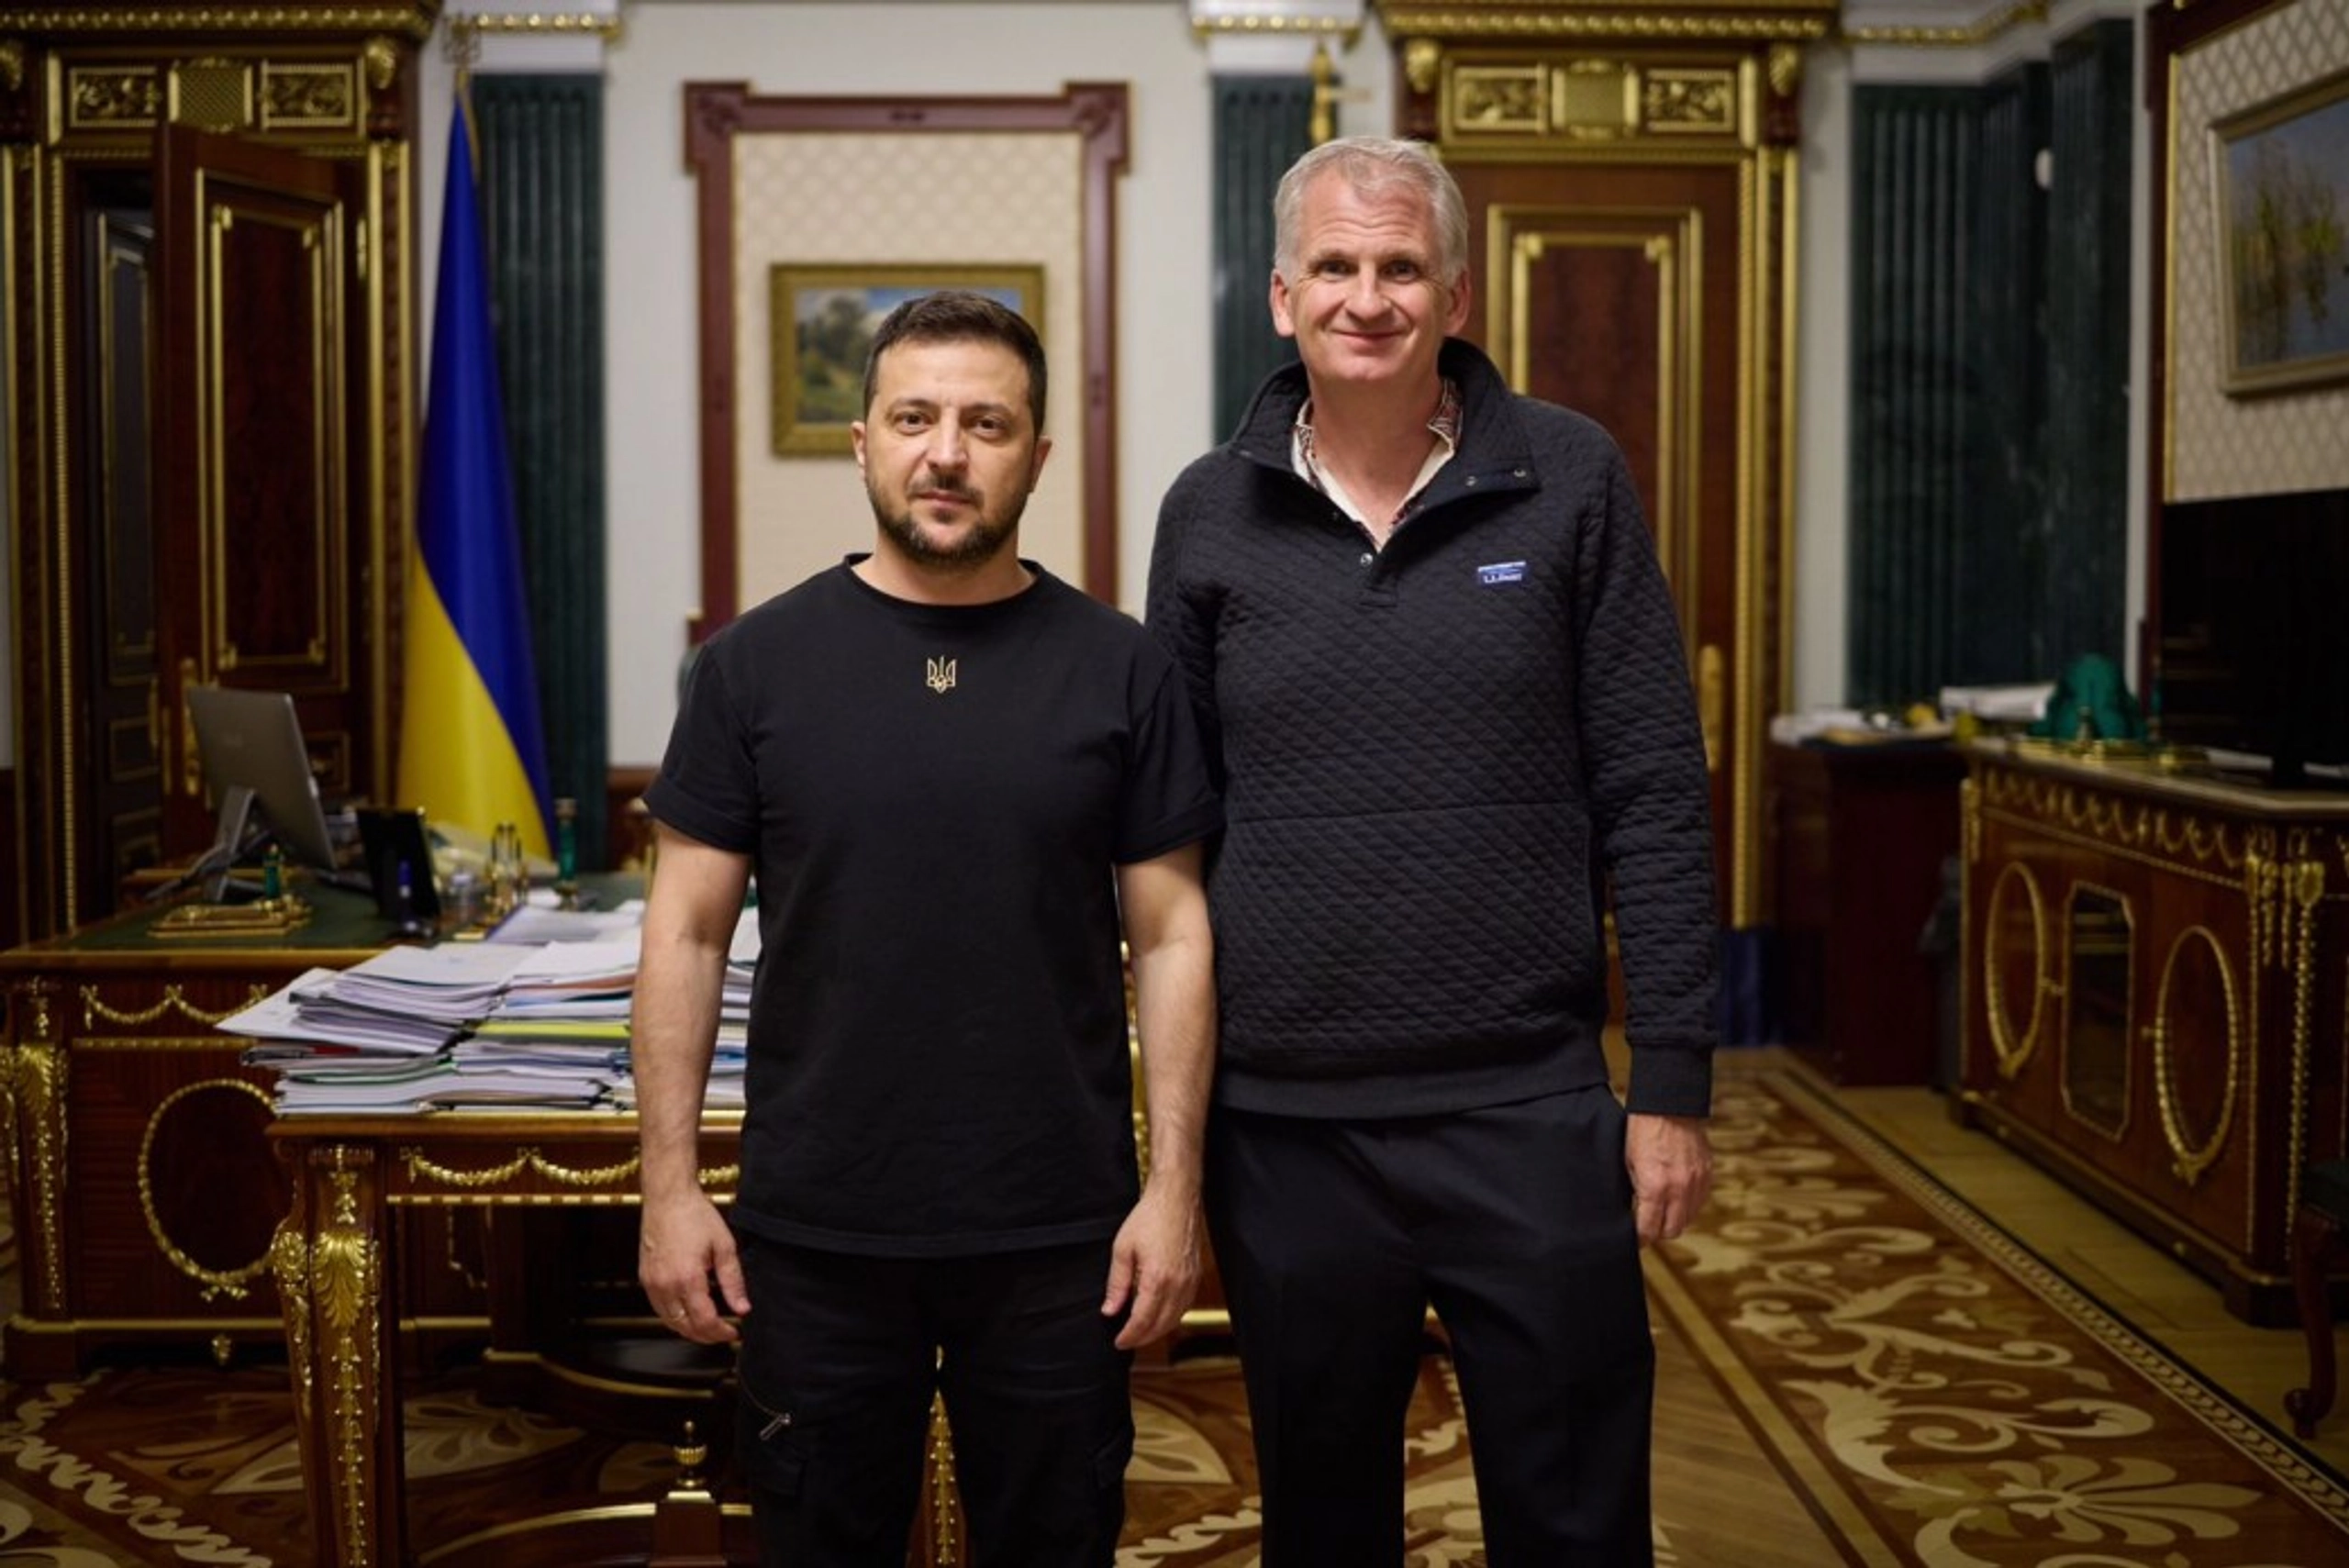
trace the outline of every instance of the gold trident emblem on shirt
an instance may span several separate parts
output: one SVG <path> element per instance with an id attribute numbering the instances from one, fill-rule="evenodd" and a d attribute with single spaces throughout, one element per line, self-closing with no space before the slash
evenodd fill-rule
<path id="1" fill-rule="evenodd" d="M 942 695 L 955 686 L 957 678 L 956 660 L 932 657 L 927 660 L 927 684 L 933 692 Z"/>

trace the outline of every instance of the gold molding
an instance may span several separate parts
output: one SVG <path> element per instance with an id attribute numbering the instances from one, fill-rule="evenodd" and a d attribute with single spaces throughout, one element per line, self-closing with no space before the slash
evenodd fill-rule
<path id="1" fill-rule="evenodd" d="M 607 44 L 617 42 L 624 32 L 624 21 L 618 14 L 532 13 L 448 13 L 445 19 L 452 42 L 462 48 L 468 39 L 488 35 L 532 37 L 593 36 Z"/>
<path id="2" fill-rule="evenodd" d="M 155 1205 L 151 1159 L 156 1134 L 165 1116 L 177 1103 L 200 1091 L 226 1088 L 245 1094 L 260 1103 L 266 1114 L 273 1107 L 269 1093 L 242 1079 L 213 1078 L 183 1084 L 162 1099 L 151 1111 L 143 1132 L 136 1165 L 137 1189 L 141 1210 L 151 1240 L 168 1262 L 204 1288 L 200 1298 L 208 1302 L 223 1296 L 242 1301 L 249 1294 L 249 1284 L 272 1267 L 274 1250 L 268 1249 L 250 1262 L 235 1269 L 217 1270 L 203 1265 L 180 1248 L 166 1233 Z"/>
<path id="3" fill-rule="evenodd" d="M 390 31 L 420 41 L 429 35 L 431 21 L 420 5 L 351 5 L 336 8 L 184 4 L 115 9 L 76 6 L 17 9 L 6 18 L 10 30 L 21 33 L 115 35 L 206 32 L 284 32 Z"/>
<path id="4" fill-rule="evenodd" d="M 335 1488 L 340 1504 L 340 1541 L 346 1562 L 364 1565 L 375 1562 L 364 1490 L 358 1482 L 370 1470 L 382 1379 L 380 1336 L 381 1245 L 361 1220 L 358 1164 L 373 1163 L 364 1149 L 338 1145 L 326 1151 L 333 1196 L 330 1219 L 317 1234 L 310 1260 L 312 1296 L 324 1316 L 333 1385 L 330 1398 Z"/>
<path id="5" fill-rule="evenodd" d="M 1360 37 L 1361 21 L 1335 16 L 1301 17 L 1280 15 L 1257 15 L 1192 18 L 1191 27 L 1196 39 L 1219 36 L 1253 34 L 1338 37 L 1344 47 L 1351 49 Z"/>
<path id="6" fill-rule="evenodd" d="M 116 1007 L 106 1001 L 101 985 L 84 984 L 80 992 L 83 1007 L 83 1030 L 87 1033 L 100 1021 L 133 1028 L 152 1023 L 174 1010 L 195 1023 L 214 1027 L 268 995 L 270 988 L 257 984 L 249 985 L 246 999 L 217 1013 L 190 1003 L 177 983 L 164 984 L 161 998 L 151 1006 L 138 1010 Z M 210 1042 L 211 1048 L 219 1050 L 221 1042 L 216 1039 Z"/>
<path id="7" fill-rule="evenodd" d="M 1824 17 L 1701 16 L 1664 9 L 1635 9 L 1618 14 L 1531 10 L 1474 14 L 1440 10 L 1415 10 L 1389 7 L 1381 12 L 1388 37 L 1415 40 L 1423 36 L 1502 39 L 1603 39 L 1678 42 L 1786 40 L 1820 41 L 1831 36 L 1831 21 Z"/>
<path id="8" fill-rule="evenodd" d="M 2266 821 L 2244 825 L 2220 819 L 2187 805 L 2153 801 L 2114 792 L 2085 781 L 2054 777 L 2013 767 L 1995 766 L 1982 771 L 1985 808 L 2001 819 L 2094 844 L 2101 849 L 2224 886 L 2234 887 L 2253 854 L 2282 858 L 2296 862 L 2315 858 L 2330 845 L 2337 851 L 2349 847 L 2349 834 L 2329 828 L 2295 826 L 2284 829 L 2280 847 L 2277 827 Z"/>
<path id="9" fill-rule="evenodd" d="M 2327 897 L 2324 867 L 2321 862 L 2304 859 L 2290 867 L 2285 882 L 2296 917 L 2288 943 L 2288 972 L 2293 981 L 2290 1033 L 2290 1103 L 2287 1122 L 2285 1215 L 2297 1215 L 2300 1207 L 2301 1175 L 2308 1154 L 2308 1096 L 2313 1029 L 2314 993 L 2317 980 L 2315 920 L 2318 907 Z M 2255 1224 L 2256 1214 L 2246 1218 Z"/>
<path id="10" fill-rule="evenodd" d="M 411 1180 L 428 1182 L 470 1193 L 495 1186 L 529 1171 L 563 1186 L 582 1189 L 614 1186 L 632 1179 L 640 1168 L 638 1155 L 600 1167 L 571 1167 L 553 1162 L 534 1147 L 524 1147 L 511 1160 L 494 1166 L 467 1170 L 443 1165 L 428 1158 L 419 1148 L 402 1147 L 396 1151 Z M 740 1180 L 739 1164 L 700 1170 L 696 1176 L 704 1186 L 730 1187 Z M 507 1196 L 500 1200 L 528 1204 L 528 1196 Z M 401 1195 L 404 1201 L 415 1204 L 422 1195 Z"/>
<path id="11" fill-rule="evenodd" d="M 1844 27 L 1842 37 L 1849 43 L 1925 49 L 1979 47 L 2019 27 L 2046 22 L 2050 13 L 2049 0 L 2017 0 L 2003 10 L 1965 27 L 1887 26 L 1884 27 Z"/>
<path id="12" fill-rule="evenodd" d="M 2247 1031 L 2234 971 L 2223 942 L 2206 926 L 2197 922 L 2178 933 L 2165 956 L 2154 999 L 2154 1016 L 2150 1029 L 2155 1092 L 2164 1140 L 2172 1156 L 2172 1172 L 2181 1182 L 2192 1187 L 2224 1151 L 2243 1082 Z M 2174 1077 L 2178 1031 L 2173 1029 L 2169 997 L 2179 958 L 2188 940 L 2198 938 L 2216 964 L 2225 999 L 2225 1076 L 2214 1129 L 2200 1147 L 2190 1146 Z"/>
<path id="13" fill-rule="evenodd" d="M 307 1239 L 296 1219 L 291 1215 L 278 1225 L 268 1258 L 280 1293 L 281 1313 L 288 1339 L 289 1364 L 297 1381 L 295 1404 L 299 1446 L 307 1448 L 312 1440 L 308 1429 L 312 1409 L 311 1354 L 309 1345 L 312 1326 L 311 1261 Z"/>
<path id="14" fill-rule="evenodd" d="M 6 1079 L 19 1170 L 32 1189 L 27 1195 L 38 1240 L 27 1292 L 28 1305 L 54 1315 L 65 1307 L 62 1205 L 67 1178 L 66 1163 L 69 1131 L 67 1099 L 71 1072 L 70 1055 L 63 1044 L 50 1038 L 51 1023 L 45 986 L 27 986 L 17 989 L 16 1002 L 29 1005 L 34 1016 L 31 1040 L 19 1039 L 7 1050 Z"/>

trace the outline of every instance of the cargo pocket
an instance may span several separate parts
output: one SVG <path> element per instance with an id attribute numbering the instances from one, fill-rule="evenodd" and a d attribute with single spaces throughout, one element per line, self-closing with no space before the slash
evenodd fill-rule
<path id="1" fill-rule="evenodd" d="M 798 1502 L 822 1407 L 781 1390 L 758 1385 L 746 1363 L 741 1372 L 738 1405 L 738 1450 L 746 1480 L 752 1492 L 793 1503 Z"/>

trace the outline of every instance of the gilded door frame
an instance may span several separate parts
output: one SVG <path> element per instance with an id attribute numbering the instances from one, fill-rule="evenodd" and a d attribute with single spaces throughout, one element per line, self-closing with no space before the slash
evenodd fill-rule
<path id="1" fill-rule="evenodd" d="M 1801 49 L 1828 36 L 1837 22 L 1837 0 L 1732 6 L 1697 0 L 1668 6 L 1462 1 L 1379 6 L 1398 62 L 1399 130 L 1428 140 L 1454 166 L 1497 163 L 1660 169 L 1700 164 L 1734 169 L 1738 183 L 1735 428 L 1706 434 L 1735 442 L 1734 546 L 1730 560 L 1673 560 L 1687 545 L 1683 502 L 1695 452 L 1660 453 L 1659 472 L 1675 482 L 1656 523 L 1676 595 L 1687 595 L 1698 573 L 1731 573 L 1729 624 L 1703 626 L 1690 599 L 1681 599 L 1710 763 L 1727 775 L 1726 821 L 1719 824 L 1724 924 L 1741 929 L 1765 923 L 1763 771 L 1769 717 L 1786 706 L 1790 686 L 1798 182 Z M 1511 299 L 1487 297 L 1486 349 L 1517 383 L 1512 337 L 1523 325 Z M 1692 405 L 1685 364 L 1663 391 L 1675 408 Z M 1470 212 L 1480 228 L 1500 210 Z"/>

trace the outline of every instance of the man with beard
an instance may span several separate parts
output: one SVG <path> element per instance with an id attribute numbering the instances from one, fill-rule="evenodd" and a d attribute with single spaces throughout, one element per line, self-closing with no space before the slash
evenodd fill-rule
<path id="1" fill-rule="evenodd" d="M 905 1560 L 934 1392 L 952 1419 L 968 1539 L 978 1563 L 1108 1565 L 1122 1523 L 1130 1352 L 1174 1327 L 1197 1284 L 1199 1151 L 1215 1027 L 1200 844 L 1221 822 L 1180 675 L 1135 623 L 1017 555 L 1018 521 L 1046 461 L 1044 357 L 1028 324 L 982 295 L 943 292 L 903 304 L 875 331 L 853 443 L 877 523 L 874 547 L 738 617 L 701 649 L 649 805 L 660 834 L 636 995 L 633 1046 L 642 1134 L 640 1281 L 662 1318 L 689 1340 L 740 1343 L 740 1440 L 763 1561 L 799 1567 Z M 729 947 L 752 877 L 762 946 L 751 1015 L 740 1185 L 729 1229 L 697 1184 L 696 1139 Z M 1152 1156 L 1147 1187 L 1137 1182 L 1120 938 L 1130 950 Z"/>

